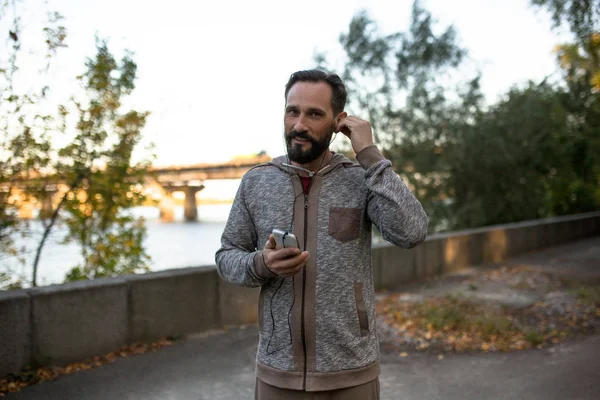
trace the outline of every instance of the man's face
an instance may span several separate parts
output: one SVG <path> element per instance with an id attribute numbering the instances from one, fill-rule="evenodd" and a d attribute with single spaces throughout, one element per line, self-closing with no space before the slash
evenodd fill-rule
<path id="1" fill-rule="evenodd" d="M 332 90 L 326 82 L 297 82 L 290 89 L 287 96 L 284 121 L 285 137 L 288 155 L 291 160 L 300 164 L 306 164 L 315 160 L 327 150 L 331 138 L 336 126 L 336 122 L 331 105 L 332 95 Z"/>

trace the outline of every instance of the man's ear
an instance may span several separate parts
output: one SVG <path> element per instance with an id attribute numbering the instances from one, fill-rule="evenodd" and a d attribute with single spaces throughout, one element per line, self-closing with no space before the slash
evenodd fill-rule
<path id="1" fill-rule="evenodd" d="M 347 112 L 343 111 L 335 118 L 335 127 L 336 127 L 335 131 L 337 134 L 338 130 L 337 127 L 338 127 L 340 122 L 348 116 Z"/>

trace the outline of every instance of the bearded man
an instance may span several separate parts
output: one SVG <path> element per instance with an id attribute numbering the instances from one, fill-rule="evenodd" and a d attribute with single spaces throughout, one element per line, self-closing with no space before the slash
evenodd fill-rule
<path id="1" fill-rule="evenodd" d="M 379 399 L 379 341 L 377 336 L 373 276 L 371 261 L 371 224 L 376 225 L 385 240 L 404 248 L 411 248 L 423 242 L 427 233 L 428 219 L 420 203 L 393 170 L 390 163 L 373 143 L 372 129 L 369 122 L 344 111 L 347 96 L 345 87 L 339 76 L 315 70 L 293 73 L 285 87 L 284 132 L 287 154 L 252 169 L 243 177 L 222 236 L 222 247 L 215 253 L 219 275 L 227 281 L 244 286 L 260 287 L 258 314 L 259 342 L 256 363 L 256 380 L 255 399 L 327 399 L 360 400 Z M 349 137 L 358 163 L 329 150 L 332 135 L 339 132 Z M 280 247 L 272 233 L 275 228 L 297 237 L 298 247 Z"/>

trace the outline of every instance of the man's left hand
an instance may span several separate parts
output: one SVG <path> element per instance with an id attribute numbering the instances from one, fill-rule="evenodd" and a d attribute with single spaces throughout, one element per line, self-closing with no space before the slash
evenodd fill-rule
<path id="1" fill-rule="evenodd" d="M 359 153 L 364 148 L 374 144 L 372 130 L 370 122 L 351 115 L 348 115 L 341 119 L 336 128 L 336 132 L 341 132 L 348 137 L 351 141 L 352 146 L 355 153 Z"/>

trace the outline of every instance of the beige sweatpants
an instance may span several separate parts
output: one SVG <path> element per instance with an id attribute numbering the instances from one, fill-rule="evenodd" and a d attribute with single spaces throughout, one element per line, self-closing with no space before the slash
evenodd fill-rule
<path id="1" fill-rule="evenodd" d="M 309 392 L 285 389 L 278 388 L 267 384 L 256 378 L 255 400 L 380 400 L 380 393 L 379 378 L 362 385 L 330 391 L 313 392 Z"/>

